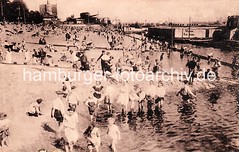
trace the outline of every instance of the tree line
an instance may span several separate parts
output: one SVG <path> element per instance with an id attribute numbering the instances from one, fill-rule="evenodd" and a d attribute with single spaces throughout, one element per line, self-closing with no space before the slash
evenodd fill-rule
<path id="1" fill-rule="evenodd" d="M 38 24 L 43 22 L 43 17 L 40 13 L 39 11 L 35 11 L 29 10 L 26 4 L 21 0 L 15 0 L 11 2 L 12 1 L 6 0 L 0 0 L 0 10 L 1 8 L 0 17 L 0 21 L 15 22 L 29 23 L 33 23 Z"/>

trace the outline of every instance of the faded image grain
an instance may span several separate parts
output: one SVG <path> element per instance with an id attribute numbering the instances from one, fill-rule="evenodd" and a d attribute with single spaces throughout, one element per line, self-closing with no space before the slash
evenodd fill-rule
<path id="1" fill-rule="evenodd" d="M 0 0 L 0 6 L 0 136 L 0 152 L 106 152 L 110 151 L 119 152 L 172 152 L 199 151 L 218 152 L 239 151 L 239 129 L 238 125 L 239 113 L 239 78 L 239 0 L 137 0 L 11 0 Z"/>

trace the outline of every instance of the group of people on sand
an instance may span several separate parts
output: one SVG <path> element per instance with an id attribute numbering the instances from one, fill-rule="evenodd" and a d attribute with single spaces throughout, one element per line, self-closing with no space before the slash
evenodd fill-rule
<path id="1" fill-rule="evenodd" d="M 66 52 L 61 52 L 62 56 L 58 61 L 64 61 L 72 63 L 72 67 L 84 71 L 89 70 L 93 70 L 97 69 L 96 66 L 98 60 L 101 60 L 100 63 L 102 70 L 103 76 L 107 70 L 109 72 L 115 71 L 115 69 L 120 71 L 124 70 L 141 71 L 152 71 L 155 73 L 161 70 L 165 52 L 170 58 L 171 48 L 168 42 L 160 42 L 156 40 L 149 40 L 143 36 L 137 40 L 134 38 L 131 39 L 131 46 L 127 47 L 123 47 L 123 57 L 119 58 L 116 58 L 110 55 L 110 51 L 103 50 L 99 58 L 96 60 L 92 58 L 88 57 L 87 53 L 85 53 L 86 48 L 82 47 L 84 43 L 89 41 L 89 35 L 85 31 L 89 32 L 98 33 L 99 36 L 103 36 L 110 45 L 123 44 L 124 38 L 123 32 L 114 31 L 106 28 L 97 29 L 86 27 L 70 27 L 42 26 L 34 27 L 35 30 L 39 32 L 49 31 L 48 33 L 55 35 L 64 34 L 67 42 L 73 41 L 73 48 L 68 44 L 66 47 Z M 57 52 L 53 45 L 47 43 L 45 47 L 40 47 L 37 54 L 37 49 L 30 50 L 26 48 L 26 43 L 24 39 L 19 45 L 24 53 L 25 59 L 24 63 L 29 64 L 32 60 L 33 64 L 50 65 L 57 66 L 57 62 L 53 60 L 54 52 Z M 180 53 L 180 58 L 183 59 L 184 55 L 187 55 L 187 60 L 189 55 L 195 57 L 188 61 L 187 67 L 189 68 L 189 73 L 190 71 L 192 76 L 189 83 L 193 82 L 193 76 L 196 72 L 200 70 L 200 58 L 193 54 L 193 50 L 182 46 Z M 219 79 L 221 63 L 219 58 L 215 58 L 214 62 L 210 70 L 216 73 L 216 77 Z M 5 57 L 7 63 L 15 63 L 12 58 L 12 52 L 7 50 Z M 208 56 L 208 63 L 210 64 L 213 57 L 211 52 Z M 84 35 L 80 44 L 79 35 Z M 40 37 L 41 40 L 45 41 L 44 37 Z M 159 57 L 155 58 L 155 55 Z"/>

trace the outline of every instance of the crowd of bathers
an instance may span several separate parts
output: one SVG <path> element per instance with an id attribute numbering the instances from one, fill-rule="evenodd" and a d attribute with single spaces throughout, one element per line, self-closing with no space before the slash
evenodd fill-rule
<path id="1" fill-rule="evenodd" d="M 78 116 L 81 111 L 77 111 L 77 107 L 82 103 L 88 108 L 88 113 L 91 124 L 84 132 L 88 144 L 87 147 L 91 152 L 94 148 L 98 152 L 101 146 L 101 142 L 100 127 L 97 121 L 98 114 L 102 107 L 106 107 L 108 116 L 108 134 L 111 141 L 111 147 L 113 151 L 116 151 L 117 144 L 121 138 L 121 134 L 118 127 L 115 123 L 116 119 L 115 115 L 119 113 L 125 118 L 129 112 L 142 112 L 146 111 L 152 114 L 161 115 L 165 95 L 166 91 L 164 82 L 160 81 L 149 81 L 146 87 L 138 83 L 134 83 L 115 79 L 115 74 L 119 75 L 124 71 L 131 71 L 135 72 L 140 71 L 146 72 L 150 71 L 154 73 L 163 69 L 164 55 L 165 53 L 169 59 L 173 50 L 168 42 L 160 42 L 156 40 L 151 40 L 144 36 L 137 38 L 126 35 L 122 32 L 105 27 L 96 28 L 87 26 L 79 27 L 47 25 L 49 26 L 27 25 L 15 26 L 11 31 L 7 26 L 3 27 L 8 35 L 20 36 L 26 32 L 31 32 L 33 38 L 38 37 L 39 41 L 33 46 L 37 46 L 31 50 L 28 47 L 26 40 L 22 38 L 21 42 L 11 42 L 1 39 L 1 56 L 3 56 L 3 62 L 9 64 L 19 64 L 12 59 L 12 52 L 23 53 L 25 58 L 24 64 L 40 65 L 44 68 L 46 66 L 57 66 L 59 62 L 64 62 L 69 64 L 72 69 L 79 72 L 84 71 L 91 71 L 102 70 L 102 75 L 106 77 L 108 81 L 104 84 L 100 81 L 96 81 L 94 86 L 91 89 L 90 96 L 83 102 L 76 89 L 85 89 L 83 88 L 78 88 L 71 83 L 70 78 L 66 77 L 62 85 L 56 92 L 56 98 L 52 102 L 52 108 L 49 112 L 52 118 L 57 122 L 58 126 L 56 133 L 58 137 L 64 131 L 65 151 L 73 151 L 76 144 L 79 138 L 79 131 L 77 126 L 80 124 Z M 183 102 L 188 102 L 197 96 L 191 91 L 189 84 L 193 84 L 196 73 L 201 70 L 200 61 L 200 57 L 193 55 L 193 50 L 182 46 L 180 50 L 180 57 L 183 61 L 186 57 L 187 63 L 185 66 L 189 69 L 190 78 L 176 95 L 181 95 Z M 94 34 L 104 38 L 108 45 L 103 50 L 96 59 L 90 57 L 87 53 L 97 47 L 89 34 Z M 30 105 L 26 116 L 37 117 L 42 116 L 41 105 L 45 100 L 39 98 Z M 212 65 L 212 69 L 207 70 L 206 77 L 210 70 L 214 71 L 219 80 L 219 71 L 221 66 L 220 59 L 217 58 L 211 62 L 212 55 L 208 54 L 208 64 Z M 58 35 L 64 39 L 64 44 L 59 45 L 65 49 L 60 51 L 56 45 L 48 43 L 45 37 L 53 37 Z M 117 57 L 112 55 L 115 50 L 121 51 L 123 56 Z M 53 59 L 54 53 L 60 53 L 61 57 L 56 61 Z M 131 40 L 129 46 L 123 45 L 127 38 Z M 8 131 L 0 136 L 5 139 L 8 135 Z M 7 115 L 1 116 L 6 120 Z M 6 125 L 5 130 L 10 127 Z M 2 140 L 4 144 L 7 142 Z"/>

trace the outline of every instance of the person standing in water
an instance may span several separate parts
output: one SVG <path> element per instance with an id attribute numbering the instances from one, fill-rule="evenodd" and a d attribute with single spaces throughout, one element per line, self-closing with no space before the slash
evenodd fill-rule
<path id="1" fill-rule="evenodd" d="M 145 98 L 147 102 L 147 112 L 149 117 L 151 117 L 153 113 L 153 108 L 155 104 L 155 99 L 157 88 L 157 86 L 155 85 L 153 80 L 151 80 L 150 79 L 149 84 L 145 89 L 144 87 L 145 93 Z"/>
<path id="2" fill-rule="evenodd" d="M 193 84 L 194 79 L 195 75 L 195 70 L 197 63 L 196 64 L 196 59 L 194 56 L 193 59 L 187 62 L 186 67 L 188 67 L 189 71 L 188 75 L 189 79 L 188 82 L 189 80 L 189 84 Z"/>
<path id="3" fill-rule="evenodd" d="M 121 133 L 118 126 L 116 125 L 115 124 L 115 119 L 113 118 L 109 118 L 108 120 L 109 124 L 108 127 L 108 131 L 107 131 L 109 136 L 111 139 L 111 147 L 113 151 L 114 152 L 116 152 L 116 145 L 121 138 Z"/>
<path id="4" fill-rule="evenodd" d="M 184 82 L 184 85 L 176 95 L 176 96 L 181 95 L 183 102 L 186 103 L 190 102 L 190 99 L 195 98 L 196 98 L 196 95 L 192 92 L 190 87 L 188 86 L 188 82 L 186 79 Z"/>
<path id="5" fill-rule="evenodd" d="M 127 115 L 128 106 L 129 98 L 130 88 L 128 82 L 124 81 L 122 81 L 122 85 L 120 89 L 120 93 L 118 99 L 118 103 L 121 104 L 122 108 L 122 113 L 123 117 L 125 115 Z"/>
<path id="6" fill-rule="evenodd" d="M 211 51 L 208 55 L 208 62 L 206 63 L 210 64 L 213 57 L 213 53 Z"/>
<path id="7" fill-rule="evenodd" d="M 108 86 L 107 84 L 104 90 L 104 96 L 105 104 L 107 104 L 108 113 L 111 114 L 112 112 L 112 105 L 114 97 L 115 92 L 114 94 L 115 87 L 114 89 L 113 81 L 109 81 L 109 82 Z"/>
<path id="8" fill-rule="evenodd" d="M 220 58 L 216 58 L 215 62 L 212 68 L 212 71 L 216 74 L 216 78 L 219 80 L 220 79 L 219 74 L 219 70 L 221 66 L 221 63 L 219 59 Z"/>
<path id="9" fill-rule="evenodd" d="M 239 62 L 237 56 L 234 56 L 232 59 L 232 68 L 231 66 L 232 69 L 231 74 L 233 77 L 234 78 L 238 78 L 239 76 Z"/>
<path id="10" fill-rule="evenodd" d="M 96 114 L 98 106 L 98 102 L 97 98 L 93 95 L 91 95 L 88 100 L 85 101 L 85 104 L 88 108 L 89 113 L 90 117 L 90 121 L 93 122 L 94 118 L 94 116 L 98 115 Z"/>
<path id="11" fill-rule="evenodd" d="M 84 133 L 84 134 L 86 137 L 88 141 L 88 145 L 87 146 L 90 152 L 94 152 L 93 151 L 95 148 L 96 152 L 99 152 L 101 143 L 100 130 L 97 126 L 97 123 L 94 121 L 86 130 Z"/>
<path id="12" fill-rule="evenodd" d="M 165 93 L 166 95 L 166 90 L 162 81 L 159 81 L 158 83 L 155 99 L 155 103 L 157 108 L 161 109 L 163 104 Z"/>
<path id="13" fill-rule="evenodd" d="M 180 55 L 180 56 L 181 61 L 184 57 L 185 51 L 185 47 L 181 46 Z"/>
<path id="14" fill-rule="evenodd" d="M 104 87 L 102 86 L 100 81 L 96 81 L 96 84 L 92 87 L 94 90 L 94 94 L 93 92 L 94 97 L 98 99 L 99 101 L 101 99 L 102 95 L 102 91 Z"/>
<path id="15" fill-rule="evenodd" d="M 71 108 L 73 109 L 68 109 L 68 113 L 66 114 L 64 114 L 64 119 L 62 124 L 59 128 L 58 132 L 56 133 L 60 134 L 64 129 L 65 144 L 65 148 L 66 152 L 73 152 L 74 148 L 74 146 L 76 143 L 79 137 L 77 126 L 78 122 L 78 115 L 75 111 L 75 109 Z"/>

